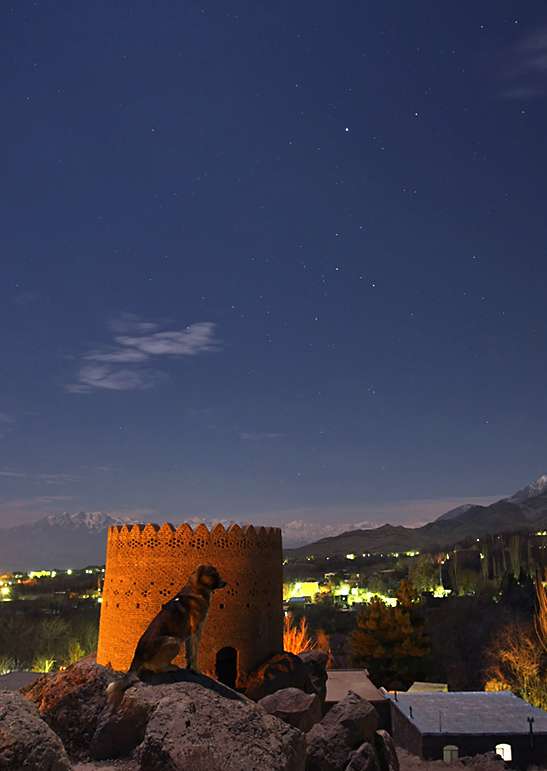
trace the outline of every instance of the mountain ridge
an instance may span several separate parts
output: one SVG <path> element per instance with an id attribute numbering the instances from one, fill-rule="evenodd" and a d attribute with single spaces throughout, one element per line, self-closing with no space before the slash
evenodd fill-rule
<path id="1" fill-rule="evenodd" d="M 385 525 L 367 530 L 355 530 L 328 537 L 296 549 L 285 549 L 286 556 L 314 555 L 319 556 L 342 555 L 348 553 L 364 554 L 369 553 L 400 552 L 415 550 L 450 548 L 467 538 L 526 529 L 531 530 L 547 528 L 547 475 L 543 474 L 531 483 L 508 498 L 501 499 L 487 506 L 467 504 L 440 515 L 437 519 L 418 528 Z"/>
<path id="2" fill-rule="evenodd" d="M 62 512 L 57 514 L 50 514 L 33 522 L 0 529 L 0 574 L 5 571 L 55 568 L 62 569 L 77 568 L 95 564 L 104 564 L 106 548 L 106 531 L 111 525 L 122 524 L 128 520 L 103 512 Z"/>
<path id="3" fill-rule="evenodd" d="M 466 504 L 444 513 L 435 520 L 417 528 L 387 524 L 374 528 L 348 530 L 337 535 L 324 537 L 307 545 L 283 550 L 288 557 L 313 554 L 317 556 L 396 552 L 449 548 L 471 537 L 522 530 L 547 530 L 547 474 L 543 474 L 511 496 L 486 506 Z M 105 512 L 89 512 L 81 511 L 50 514 L 34 522 L 0 529 L 0 572 L 44 568 L 76 568 L 94 564 L 105 564 L 106 531 L 110 526 L 138 521 L 129 517 L 124 518 Z"/>

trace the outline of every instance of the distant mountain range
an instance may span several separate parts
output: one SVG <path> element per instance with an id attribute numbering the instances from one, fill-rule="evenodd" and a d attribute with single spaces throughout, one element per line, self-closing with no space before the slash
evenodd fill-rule
<path id="1" fill-rule="evenodd" d="M 110 525 L 123 524 L 123 520 L 102 512 L 78 512 L 70 513 L 51 514 L 35 522 L 13 527 L 0 529 L 0 574 L 4 571 L 56 568 L 63 569 L 84 567 L 88 565 L 104 564 L 106 548 L 106 531 Z"/>
<path id="2" fill-rule="evenodd" d="M 547 530 L 547 473 L 509 497 L 487 506 L 467 504 L 447 512 L 432 522 L 418 528 L 386 525 L 372 529 L 351 530 L 298 548 L 285 550 L 288 557 L 313 554 L 319 556 L 353 553 L 358 554 L 448 548 L 468 538 L 482 535 L 522 530 Z M 105 562 L 106 532 L 109 526 L 129 521 L 101 512 L 75 512 L 49 515 L 33 523 L 0 529 L 0 575 L 4 570 L 52 568 L 79 568 Z"/>
<path id="3" fill-rule="evenodd" d="M 313 554 L 317 556 L 372 553 L 448 548 L 471 537 L 522 530 L 533 531 L 547 529 L 547 473 L 508 498 L 502 499 L 488 506 L 466 504 L 443 514 L 434 521 L 418 528 L 387 525 L 372 529 L 353 530 L 320 540 L 302 547 L 286 550 L 287 556 L 300 556 Z"/>

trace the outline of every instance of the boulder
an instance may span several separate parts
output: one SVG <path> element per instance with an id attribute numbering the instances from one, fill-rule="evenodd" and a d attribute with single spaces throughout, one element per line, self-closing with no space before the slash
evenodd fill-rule
<path id="1" fill-rule="evenodd" d="M 400 771 L 400 766 L 394 742 L 391 736 L 387 731 L 381 729 L 376 731 L 374 741 L 374 745 L 377 754 L 380 767 L 380 771 Z"/>
<path id="2" fill-rule="evenodd" d="M 253 701 L 257 701 L 279 690 L 287 688 L 297 688 L 307 693 L 315 693 L 307 666 L 298 655 L 286 652 L 274 655 L 249 675 L 246 684 L 245 695 Z"/>
<path id="3" fill-rule="evenodd" d="M 305 771 L 305 739 L 301 732 L 269 714 L 248 699 L 234 699 L 230 701 L 215 691 L 193 682 L 181 682 L 173 684 L 150 687 L 158 701 L 148 721 L 143 741 L 136 753 L 140 771 L 232 771 Z"/>
<path id="4" fill-rule="evenodd" d="M 50 675 L 45 675 L 24 692 L 25 697 L 36 705 L 42 717 L 62 740 L 67 751 L 73 758 L 82 758 L 86 756 L 100 716 L 106 704 L 106 688 L 115 678 L 111 671 L 95 663 L 92 658 L 88 657 L 60 672 Z"/>
<path id="5" fill-rule="evenodd" d="M 118 758 L 130 755 L 133 751 L 143 740 L 148 720 L 156 705 L 160 694 L 156 693 L 156 689 L 138 683 L 127 690 L 121 703 L 117 709 L 105 708 L 101 713 L 97 722 L 95 731 L 89 743 L 89 755 L 96 760 L 103 760 L 109 758 Z"/>
<path id="6" fill-rule="evenodd" d="M 328 674 L 327 672 L 328 654 L 324 651 L 320 649 L 315 649 L 298 655 L 299 657 L 307 667 L 311 683 L 315 691 L 319 696 L 323 705 L 325 701 L 326 695 Z"/>
<path id="7" fill-rule="evenodd" d="M 0 691 L 0 768 L 4 771 L 69 771 L 72 767 L 63 745 L 59 738 L 40 717 L 38 710 L 19 693 L 11 691 Z"/>
<path id="8" fill-rule="evenodd" d="M 297 688 L 282 689 L 259 700 L 258 704 L 267 712 L 306 733 L 317 723 L 322 720 L 322 711 L 321 700 L 316 693 L 308 694 Z"/>
<path id="9" fill-rule="evenodd" d="M 129 755 L 143 741 L 149 718 L 161 699 L 174 693 L 168 686 L 183 682 L 195 683 L 227 699 L 246 701 L 245 697 L 222 684 L 205 675 L 185 669 L 179 668 L 173 671 L 160 673 L 142 672 L 142 682 L 138 682 L 126 691 L 123 699 L 117 709 L 106 708 L 100 715 L 95 732 L 90 744 L 89 753 L 95 759 L 119 758 Z"/>
<path id="10" fill-rule="evenodd" d="M 311 729 L 306 736 L 307 746 L 307 771 L 344 771 L 349 761 L 350 753 L 365 742 L 373 742 L 379 723 L 379 717 L 377 712 L 371 704 L 353 692 L 349 692 L 342 700 L 332 707 L 322 720 Z"/>
<path id="11" fill-rule="evenodd" d="M 377 754 L 373 745 L 369 742 L 365 742 L 357 749 L 350 753 L 349 760 L 350 761 L 345 770 L 346 771 L 381 771 Z"/>

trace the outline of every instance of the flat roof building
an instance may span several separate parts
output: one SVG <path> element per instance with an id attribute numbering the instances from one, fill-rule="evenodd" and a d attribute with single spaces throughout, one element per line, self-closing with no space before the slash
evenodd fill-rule
<path id="1" fill-rule="evenodd" d="M 468 756 L 496 751 L 506 762 L 516 767 L 523 768 L 532 765 L 547 766 L 547 712 L 532 706 L 508 691 L 498 692 L 418 692 L 390 693 L 392 731 L 395 742 L 412 753 L 428 760 L 442 759 L 450 761 L 462 756 Z"/>
<path id="2" fill-rule="evenodd" d="M 0 690 L 12 691 L 16 691 L 22 688 L 32 685 L 38 678 L 42 676 L 42 673 L 23 671 L 14 671 L 0 676 Z"/>
<path id="3" fill-rule="evenodd" d="M 343 699 L 349 692 L 353 692 L 374 705 L 379 714 L 382 728 L 389 728 L 389 702 L 382 691 L 375 686 L 370 679 L 367 670 L 363 669 L 328 669 L 326 704 L 327 709 Z"/>

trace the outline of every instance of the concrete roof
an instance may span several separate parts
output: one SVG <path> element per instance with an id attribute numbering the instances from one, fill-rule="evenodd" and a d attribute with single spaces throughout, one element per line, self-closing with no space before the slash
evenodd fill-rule
<path id="1" fill-rule="evenodd" d="M 448 692 L 448 685 L 445 683 L 437 683 L 429 682 L 415 681 L 408 690 L 408 692 Z"/>
<path id="2" fill-rule="evenodd" d="M 328 672 L 326 702 L 337 702 L 341 700 L 351 691 L 370 701 L 378 701 L 384 699 L 384 695 L 371 681 L 364 670 L 360 669 L 330 669 Z"/>
<path id="3" fill-rule="evenodd" d="M 442 733 L 472 735 L 489 734 L 529 734 L 528 716 L 534 718 L 533 729 L 536 734 L 547 733 L 547 712 L 530 705 L 510 692 L 412 692 L 397 693 L 388 695 L 396 708 L 415 724 L 421 734 L 439 734 L 442 727 Z"/>
<path id="4" fill-rule="evenodd" d="M 15 671 L 0 676 L 0 690 L 16 691 L 33 683 L 42 675 L 42 673 L 22 671 Z"/>

